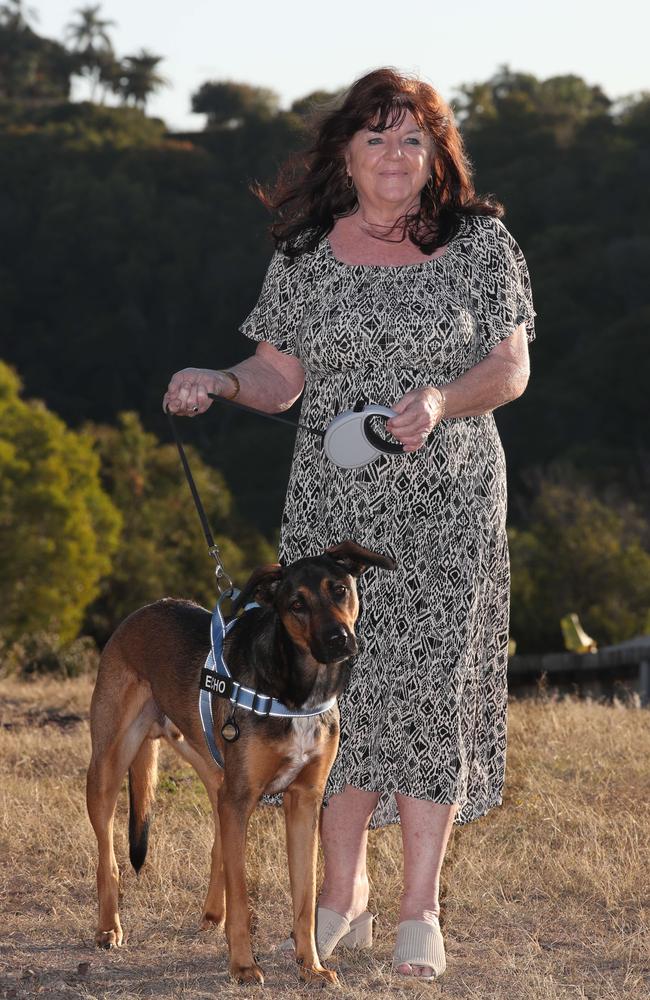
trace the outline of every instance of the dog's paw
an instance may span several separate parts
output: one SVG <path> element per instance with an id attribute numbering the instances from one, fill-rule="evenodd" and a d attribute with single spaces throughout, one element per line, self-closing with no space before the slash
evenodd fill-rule
<path id="1" fill-rule="evenodd" d="M 245 985 L 251 983 L 256 983 L 260 985 L 264 985 L 264 977 L 261 968 L 255 963 L 248 966 L 233 964 L 230 967 L 230 975 L 232 979 L 236 981 L 238 985 Z"/>
<path id="2" fill-rule="evenodd" d="M 306 967 L 304 966 L 300 967 L 299 972 L 300 977 L 305 983 L 316 985 L 323 987 L 338 986 L 338 980 L 337 974 L 332 970 L 323 967 L 319 966 Z"/>
<path id="3" fill-rule="evenodd" d="M 107 950 L 122 946 L 123 936 L 122 931 L 120 927 L 106 931 L 98 930 L 95 937 L 97 947 Z"/>
<path id="4" fill-rule="evenodd" d="M 215 927 L 222 928 L 225 922 L 225 913 L 219 914 L 210 911 L 203 914 L 200 921 L 199 929 L 201 932 L 209 930 Z"/>

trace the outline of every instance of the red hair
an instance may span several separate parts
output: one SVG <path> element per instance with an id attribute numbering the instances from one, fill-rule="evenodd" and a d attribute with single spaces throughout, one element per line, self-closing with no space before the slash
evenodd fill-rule
<path id="1" fill-rule="evenodd" d="M 382 68 L 371 72 L 357 80 L 334 106 L 314 113 L 310 125 L 314 140 L 308 149 L 291 155 L 280 168 L 274 184 L 266 188 L 256 182 L 250 189 L 275 216 L 270 231 L 276 243 L 291 257 L 314 248 L 333 228 L 336 218 L 352 214 L 358 206 L 356 191 L 348 186 L 344 151 L 354 134 L 365 127 L 377 131 L 399 126 L 409 110 L 420 128 L 432 137 L 434 148 L 431 181 L 422 189 L 419 209 L 402 217 L 402 239 L 408 237 L 427 255 L 452 240 L 459 227 L 461 216 L 480 214 L 501 217 L 505 210 L 491 195 L 477 197 L 471 179 L 471 165 L 450 107 L 433 87 L 417 78 L 402 74 L 391 68 Z"/>

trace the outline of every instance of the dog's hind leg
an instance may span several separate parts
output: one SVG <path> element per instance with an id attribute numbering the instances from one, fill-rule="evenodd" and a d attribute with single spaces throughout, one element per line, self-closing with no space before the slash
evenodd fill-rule
<path id="1" fill-rule="evenodd" d="M 222 927 L 225 921 L 226 905 L 222 847 L 218 806 L 218 796 L 223 780 L 223 773 L 213 762 L 207 762 L 203 756 L 183 738 L 179 731 L 167 724 L 165 735 L 171 745 L 182 758 L 192 765 L 205 786 L 212 807 L 215 833 L 211 854 L 211 866 L 209 886 L 202 912 L 200 930 L 207 930 L 216 925 Z"/>
<path id="2" fill-rule="evenodd" d="M 142 682 L 125 666 L 117 652 L 109 646 L 104 655 L 91 705 L 92 754 L 87 776 L 87 804 L 89 816 L 98 841 L 98 857 L 97 880 L 99 916 L 95 942 L 101 947 L 110 948 L 121 945 L 123 937 L 118 910 L 119 888 L 119 871 L 113 848 L 113 829 L 116 801 L 125 775 L 157 717 L 157 711 L 148 685 Z"/>

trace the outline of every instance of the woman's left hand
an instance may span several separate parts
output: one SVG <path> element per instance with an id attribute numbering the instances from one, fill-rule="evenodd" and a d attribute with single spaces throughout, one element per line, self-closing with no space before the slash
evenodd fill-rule
<path id="1" fill-rule="evenodd" d="M 403 444 L 405 452 L 412 452 L 418 450 L 425 442 L 428 436 L 442 418 L 444 410 L 443 398 L 440 390 L 433 387 L 426 387 L 421 389 L 409 391 L 392 407 L 398 415 L 387 421 L 387 430 Z"/>

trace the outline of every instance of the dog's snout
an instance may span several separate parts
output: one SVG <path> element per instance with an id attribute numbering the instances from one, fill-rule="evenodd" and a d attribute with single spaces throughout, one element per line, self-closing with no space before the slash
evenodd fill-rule
<path id="1" fill-rule="evenodd" d="M 341 625 L 337 625 L 336 627 L 330 630 L 326 637 L 326 641 L 327 645 L 332 652 L 344 652 L 348 641 L 348 631 Z"/>
<path id="2" fill-rule="evenodd" d="M 329 630 L 323 637 L 324 642 L 327 652 L 326 657 L 328 660 L 355 655 L 357 651 L 357 643 L 353 632 L 342 624 L 338 624 L 337 626 Z"/>

